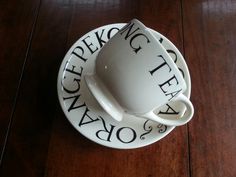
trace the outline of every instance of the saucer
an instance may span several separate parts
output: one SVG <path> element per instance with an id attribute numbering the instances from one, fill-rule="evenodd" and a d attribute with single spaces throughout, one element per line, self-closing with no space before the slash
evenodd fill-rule
<path id="1" fill-rule="evenodd" d="M 129 149 L 142 147 L 153 143 L 163 138 L 175 128 L 174 126 L 167 126 L 159 123 L 129 115 L 123 118 L 121 122 L 116 121 L 103 110 L 89 91 L 84 80 L 84 75 L 87 73 L 92 73 L 95 67 L 96 56 L 106 42 L 120 29 L 126 24 L 124 23 L 117 23 L 99 27 L 89 32 L 76 41 L 66 54 L 62 62 L 59 72 L 57 86 L 58 95 L 61 107 L 67 118 L 74 127 L 77 130 L 87 138 L 99 144 L 109 147 L 121 149 Z M 190 75 L 187 66 L 183 57 L 177 48 L 163 35 L 151 29 L 150 29 L 167 51 L 177 65 L 183 76 L 187 84 L 187 89 L 184 94 L 189 98 L 190 97 L 191 87 Z M 155 113 L 162 117 L 169 119 L 173 119 L 184 114 L 185 108 L 183 105 L 175 103 L 169 103 L 156 110 Z"/>

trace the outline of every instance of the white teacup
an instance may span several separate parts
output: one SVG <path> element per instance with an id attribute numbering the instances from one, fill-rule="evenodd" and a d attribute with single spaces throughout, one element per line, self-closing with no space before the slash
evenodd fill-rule
<path id="1" fill-rule="evenodd" d="M 193 105 L 187 97 L 182 94 L 186 89 L 186 84 L 181 73 L 174 62 L 164 48 L 150 31 L 150 30 L 139 21 L 134 19 L 125 26 L 104 45 L 97 57 L 95 67 L 95 73 L 85 75 L 85 80 L 91 92 L 105 111 L 118 121 L 121 121 L 125 114 L 130 114 L 138 117 L 142 117 L 148 119 L 167 125 L 176 126 L 182 125 L 186 123 L 192 118 L 194 111 Z M 154 110 L 172 101 L 181 101 L 187 108 L 184 115 L 173 120 L 162 118 L 155 114 L 154 115 Z"/>

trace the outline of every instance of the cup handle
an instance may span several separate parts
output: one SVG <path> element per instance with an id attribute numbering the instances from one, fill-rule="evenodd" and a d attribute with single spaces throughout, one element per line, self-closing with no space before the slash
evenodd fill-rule
<path id="1" fill-rule="evenodd" d="M 165 125 L 174 126 L 178 126 L 183 125 L 190 121 L 194 113 L 194 109 L 192 104 L 188 98 L 185 95 L 181 94 L 180 95 L 173 99 L 171 102 L 179 101 L 186 105 L 186 111 L 183 116 L 177 119 L 173 120 L 166 119 L 162 118 L 157 115 L 152 111 L 149 112 L 141 116 L 149 119 L 160 123 Z"/>

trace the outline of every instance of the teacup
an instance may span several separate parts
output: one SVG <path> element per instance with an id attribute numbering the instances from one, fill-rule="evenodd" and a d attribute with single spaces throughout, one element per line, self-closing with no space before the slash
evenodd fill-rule
<path id="1" fill-rule="evenodd" d="M 166 125 L 177 126 L 187 123 L 192 117 L 194 113 L 194 109 L 191 102 L 183 93 L 186 89 L 186 83 L 181 73 L 176 65 L 159 41 L 144 24 L 136 19 L 133 19 L 108 41 L 103 47 L 96 58 L 95 73 L 85 75 L 85 79 L 87 86 L 98 102 L 111 117 L 118 121 L 121 121 L 125 115 L 129 114 L 138 117 L 149 119 Z M 186 106 L 186 110 L 185 114 L 175 119 L 169 119 L 163 118 L 155 114 L 154 111 L 161 106 L 174 101 L 178 101 L 182 103 Z"/>

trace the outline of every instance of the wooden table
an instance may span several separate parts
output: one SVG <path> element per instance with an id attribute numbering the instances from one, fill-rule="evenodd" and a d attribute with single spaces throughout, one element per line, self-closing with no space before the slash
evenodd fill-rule
<path id="1" fill-rule="evenodd" d="M 236 34 L 236 1 L 224 0 L 182 0 L 178 1 L 170 0 L 163 1 L 159 0 L 137 1 L 133 0 L 113 0 L 109 1 L 81 0 L 68 1 L 64 0 L 1 0 L 0 6 L 0 128 L 1 167 L 0 172 L 0 177 L 40 177 L 44 176 L 71 177 L 166 177 L 174 176 L 179 177 L 236 177 L 236 171 Z M 97 27 L 111 23 L 126 22 L 136 17 L 148 26 L 158 31 L 170 39 L 179 49 L 185 57 L 191 74 L 192 84 L 192 92 L 191 99 L 195 107 L 195 114 L 193 120 L 187 125 L 176 128 L 170 134 L 160 141 L 142 148 L 127 150 L 121 150 L 104 147 L 93 142 L 84 137 L 73 128 L 66 118 L 58 102 L 56 85 L 58 70 L 65 54 L 72 44 L 84 34 Z"/>

